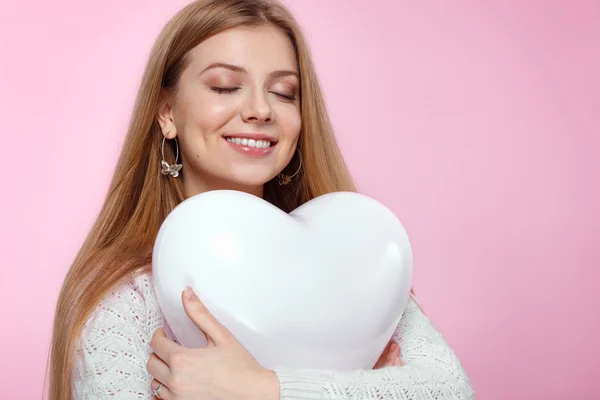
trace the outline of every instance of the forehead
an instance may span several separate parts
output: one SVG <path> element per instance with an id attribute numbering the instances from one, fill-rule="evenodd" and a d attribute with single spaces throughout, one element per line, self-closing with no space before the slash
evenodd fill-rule
<path id="1" fill-rule="evenodd" d="M 250 72 L 267 72 L 283 69 L 297 71 L 297 64 L 296 57 L 292 43 L 288 36 L 280 29 L 272 25 L 265 25 L 256 27 L 239 27 L 227 30 L 208 38 L 190 51 L 190 66 L 200 70 L 214 63 L 218 62 L 231 64 L 246 68 Z"/>

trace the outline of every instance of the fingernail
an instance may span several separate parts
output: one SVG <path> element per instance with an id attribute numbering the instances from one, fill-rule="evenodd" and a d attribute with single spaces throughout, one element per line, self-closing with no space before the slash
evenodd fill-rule
<path id="1" fill-rule="evenodd" d="M 198 300 L 198 298 L 193 289 L 189 286 L 187 287 L 186 287 L 184 291 L 184 295 L 185 299 L 189 301 L 193 301 Z"/>
<path id="2" fill-rule="evenodd" d="M 394 363 L 394 366 L 400 366 L 402 365 L 400 360 L 401 359 L 397 358 Z"/>

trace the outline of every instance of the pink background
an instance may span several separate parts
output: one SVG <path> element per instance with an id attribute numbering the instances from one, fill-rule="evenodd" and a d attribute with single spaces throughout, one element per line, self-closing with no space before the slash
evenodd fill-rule
<path id="1" fill-rule="evenodd" d="M 600 248 L 600 4 L 596 1 L 484 1 L 428 2 L 390 0 L 353 1 L 287 0 L 309 37 L 341 147 L 362 190 L 391 207 L 406 224 L 416 255 L 416 290 L 424 307 L 462 361 L 481 399 L 600 399 L 598 380 Z M 0 117 L 2 132 L 2 256 L 0 301 L 0 398 L 40 399 L 55 301 L 62 279 L 101 205 L 123 138 L 134 95 L 148 51 L 161 26 L 186 2 L 170 0 L 1 2 L 0 9 Z"/>

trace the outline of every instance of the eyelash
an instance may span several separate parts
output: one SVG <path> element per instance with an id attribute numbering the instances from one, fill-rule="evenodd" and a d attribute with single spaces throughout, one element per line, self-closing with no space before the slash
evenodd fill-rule
<path id="1" fill-rule="evenodd" d="M 215 92 L 221 94 L 229 94 L 234 92 L 238 90 L 239 89 L 238 87 L 230 88 L 211 87 L 210 89 Z M 296 100 L 296 98 L 297 97 L 284 95 L 276 92 L 271 92 L 278 96 L 291 101 Z"/>

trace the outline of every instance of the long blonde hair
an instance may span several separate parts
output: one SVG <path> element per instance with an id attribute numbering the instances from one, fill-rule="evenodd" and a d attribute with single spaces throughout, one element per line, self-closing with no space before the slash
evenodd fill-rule
<path id="1" fill-rule="evenodd" d="M 295 20 L 284 6 L 272 0 L 199 0 L 185 7 L 168 22 L 153 46 L 141 83 L 123 147 L 105 200 L 97 219 L 65 278 L 56 308 L 50 354 L 48 398 L 52 400 L 72 399 L 70 380 L 73 368 L 76 343 L 86 320 L 103 297 L 113 288 L 128 281 L 135 275 L 149 270 L 153 244 L 161 224 L 176 205 L 185 199 L 183 186 L 180 179 L 168 179 L 160 173 L 160 150 L 162 135 L 156 120 L 157 108 L 162 95 L 175 88 L 182 72 L 186 67 L 190 50 L 209 37 L 225 30 L 240 26 L 271 24 L 280 28 L 288 35 L 295 48 L 300 77 L 302 126 L 298 147 L 299 153 L 291 160 L 289 168 L 294 171 L 298 162 L 303 162 L 300 172 L 290 185 L 281 187 L 275 182 L 265 183 L 265 199 L 287 212 L 317 196 L 334 191 L 355 191 L 355 187 L 337 146 L 307 44 Z M 165 158 L 174 159 L 173 148 L 165 148 Z"/>

